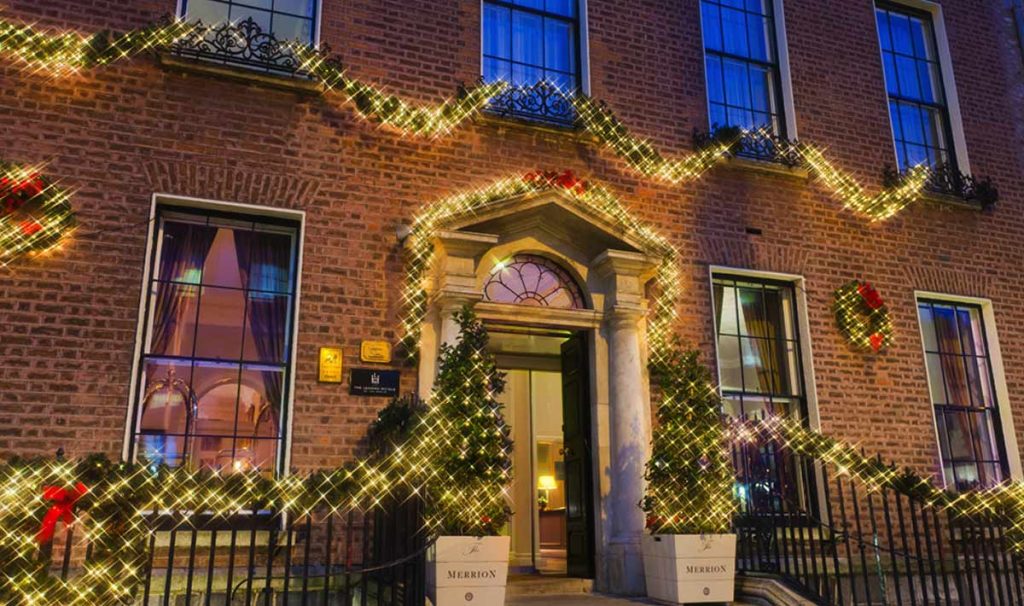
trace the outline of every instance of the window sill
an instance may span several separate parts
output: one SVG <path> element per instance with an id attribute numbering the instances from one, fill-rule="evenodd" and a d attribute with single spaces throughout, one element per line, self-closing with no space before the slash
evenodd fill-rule
<path id="1" fill-rule="evenodd" d="M 808 180 L 810 175 L 807 169 L 801 166 L 792 167 L 781 163 L 744 157 L 740 157 L 730 156 L 721 165 L 737 170 L 782 176 L 802 180 Z"/>
<path id="2" fill-rule="evenodd" d="M 321 95 L 325 89 L 320 82 L 297 75 L 278 74 L 238 65 L 221 64 L 214 60 L 183 58 L 167 52 L 157 54 L 159 63 L 167 70 L 220 78 L 308 95 Z"/>
<path id="3" fill-rule="evenodd" d="M 985 210 L 984 206 L 980 202 L 967 200 L 954 194 L 949 194 L 926 190 L 922 195 L 923 200 L 934 205 L 946 207 L 952 209 L 971 210 L 981 212 Z"/>
<path id="4" fill-rule="evenodd" d="M 532 119 L 526 116 L 506 115 L 499 114 L 485 109 L 480 115 L 480 120 L 482 124 L 503 128 L 508 127 L 518 130 L 539 131 L 561 135 L 567 135 L 582 140 L 589 140 L 594 138 L 574 124 L 559 124 L 536 119 Z"/>

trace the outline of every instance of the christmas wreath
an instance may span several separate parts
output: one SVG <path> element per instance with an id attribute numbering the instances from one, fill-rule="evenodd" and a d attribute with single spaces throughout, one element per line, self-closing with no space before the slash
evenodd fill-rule
<path id="1" fill-rule="evenodd" d="M 45 251 L 55 246 L 75 225 L 74 214 L 69 201 L 69 193 L 57 187 L 37 170 L 0 162 L 0 265 L 4 265 L 24 254 Z"/>
<path id="2" fill-rule="evenodd" d="M 876 353 L 893 343 L 893 329 L 888 308 L 878 292 L 870 283 L 854 280 L 836 290 L 833 309 L 840 332 L 857 348 L 871 349 Z"/>

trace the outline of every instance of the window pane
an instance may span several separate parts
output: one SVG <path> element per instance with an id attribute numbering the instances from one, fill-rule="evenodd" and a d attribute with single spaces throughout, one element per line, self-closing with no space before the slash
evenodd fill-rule
<path id="1" fill-rule="evenodd" d="M 293 235 L 262 231 L 236 233 L 236 240 L 240 245 L 240 249 L 249 255 L 241 261 L 248 274 L 248 279 L 245 285 L 248 289 L 280 293 L 291 293 L 293 288 L 293 279 L 291 266 L 293 243 Z"/>
<path id="2" fill-rule="evenodd" d="M 158 274 L 160 280 L 197 284 L 201 283 L 203 269 L 212 245 L 218 234 L 217 229 L 212 226 L 167 220 L 163 222 L 162 238 L 160 244 L 160 266 Z"/>
<path id="3" fill-rule="evenodd" d="M 207 25 L 222 23 L 228 21 L 229 6 L 227 4 L 213 0 L 188 0 L 186 10 L 186 18 L 190 21 L 200 20 Z"/>
<path id="4" fill-rule="evenodd" d="M 941 353 L 956 354 L 961 354 L 961 346 L 954 309 L 952 307 L 940 305 L 935 305 L 933 308 L 933 315 L 936 334 L 938 341 L 938 349 Z"/>
<path id="5" fill-rule="evenodd" d="M 148 351 L 153 354 L 185 357 L 193 355 L 193 350 L 196 327 L 199 287 L 190 285 L 154 282 L 152 286 L 153 291 L 149 302 L 151 319 Z"/>
<path id="6" fill-rule="evenodd" d="M 238 400 L 238 435 L 256 438 L 274 438 L 278 435 L 280 415 L 280 405 L 283 387 L 283 372 L 278 368 L 259 366 L 245 366 L 242 371 Z"/>
<path id="7" fill-rule="evenodd" d="M 515 63 L 512 66 L 512 84 L 519 86 L 527 86 L 535 84 L 543 80 L 543 76 L 544 72 L 541 68 Z"/>
<path id="8" fill-rule="evenodd" d="M 185 440 L 184 436 L 148 434 L 138 436 L 138 450 L 140 460 L 153 465 L 165 465 L 171 467 L 178 467 L 184 464 L 185 458 Z"/>
<path id="9" fill-rule="evenodd" d="M 745 57 L 750 55 L 747 43 L 747 33 L 745 16 L 743 12 L 727 8 L 722 8 L 721 11 L 723 43 L 725 51 L 731 54 Z"/>
<path id="10" fill-rule="evenodd" d="M 187 362 L 161 361 L 152 361 L 145 364 L 142 380 L 142 409 L 139 422 L 139 432 L 151 434 L 185 434 L 194 413 L 192 409 L 191 372 L 191 364 Z"/>
<path id="11" fill-rule="evenodd" d="M 743 391 L 742 362 L 740 355 L 739 340 L 732 336 L 720 336 L 718 342 L 718 360 L 721 385 L 723 389 Z"/>
<path id="12" fill-rule="evenodd" d="M 243 320 L 245 316 L 245 295 L 243 291 L 213 287 L 202 287 L 199 315 L 199 326 L 197 332 L 195 351 L 195 357 L 238 360 L 242 353 Z"/>
<path id="13" fill-rule="evenodd" d="M 525 63 L 534 66 L 541 66 L 543 58 L 542 51 L 543 40 L 542 36 L 543 28 L 543 18 L 537 15 L 516 11 L 512 17 L 512 57 L 514 61 Z"/>
<path id="14" fill-rule="evenodd" d="M 545 19 L 545 67 L 565 72 L 571 72 L 575 70 L 575 60 L 574 56 L 575 46 L 573 38 L 573 28 L 570 23 L 554 19 Z"/>
<path id="15" fill-rule="evenodd" d="M 883 10 L 876 10 L 877 25 L 880 39 L 881 48 L 884 50 L 892 50 L 892 45 L 889 26 L 889 17 L 887 12 Z"/>
<path id="16" fill-rule="evenodd" d="M 220 286 L 238 289 L 243 287 L 243 280 L 242 275 L 248 264 L 247 244 L 243 242 L 236 242 L 235 229 L 225 228 L 218 228 L 202 270 L 202 281 L 204 285 Z"/>
<path id="17" fill-rule="evenodd" d="M 577 0 L 547 0 L 546 5 L 546 10 L 553 13 L 569 17 L 575 16 L 577 3 Z"/>
<path id="18" fill-rule="evenodd" d="M 196 364 L 193 374 L 193 389 L 198 402 L 198 413 L 194 433 L 201 435 L 234 435 L 239 387 L 239 365 L 235 363 L 217 363 L 201 362 Z"/>
<path id="19" fill-rule="evenodd" d="M 932 354 L 928 353 L 926 357 L 930 396 L 933 404 L 948 404 L 943 381 L 942 365 L 939 354 Z"/>
<path id="20" fill-rule="evenodd" d="M 292 40 L 302 42 L 309 42 L 313 40 L 313 21 L 310 19 L 295 17 L 289 15 L 275 14 L 273 18 L 273 33 L 278 39 L 283 41 Z"/>
<path id="21" fill-rule="evenodd" d="M 910 23 L 909 18 L 904 15 L 894 13 L 890 13 L 890 27 L 894 50 L 898 53 L 913 56 L 913 46 L 910 33 Z"/>
<path id="22" fill-rule="evenodd" d="M 748 32 L 749 54 L 751 58 L 763 61 L 772 61 L 770 40 L 771 32 L 771 24 L 770 20 L 764 18 L 747 15 L 747 26 Z"/>
<path id="23" fill-rule="evenodd" d="M 505 58 L 511 58 L 511 35 L 510 30 L 511 14 L 509 9 L 491 4 L 485 4 L 483 17 L 484 37 L 484 54 Z"/>
<path id="24" fill-rule="evenodd" d="M 722 40 L 721 21 L 720 23 L 721 14 L 718 5 L 711 2 L 702 2 L 702 28 L 705 48 L 718 51 L 724 50 Z"/>
<path id="25" fill-rule="evenodd" d="M 229 16 L 232 22 L 237 23 L 251 18 L 264 32 L 272 32 L 271 23 L 271 12 L 232 4 Z"/>
<path id="26" fill-rule="evenodd" d="M 493 82 L 500 81 L 511 82 L 511 64 L 508 62 L 489 58 L 485 58 L 483 63 L 484 67 L 483 74 L 484 80 L 488 82 Z"/>
<path id="27" fill-rule="evenodd" d="M 971 422 L 967 413 L 961 412 L 950 412 L 945 414 L 946 428 L 949 444 L 949 453 L 952 460 L 973 460 L 975 456 L 971 434 Z"/>
<path id="28" fill-rule="evenodd" d="M 251 292 L 248 298 L 248 307 L 246 311 L 246 320 L 243 359 L 249 361 L 258 361 L 268 363 L 283 363 L 286 359 L 286 346 L 289 336 L 287 329 L 291 303 L 291 296 L 257 292 Z"/>
<path id="29" fill-rule="evenodd" d="M 314 17 L 316 5 L 316 0 L 273 0 L 273 7 L 275 11 L 283 12 L 305 17 Z"/>

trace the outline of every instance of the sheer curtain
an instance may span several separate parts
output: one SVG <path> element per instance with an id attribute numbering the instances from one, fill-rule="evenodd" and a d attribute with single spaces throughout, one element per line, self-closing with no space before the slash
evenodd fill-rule
<path id="1" fill-rule="evenodd" d="M 200 275 L 208 254 L 217 233 L 216 229 L 206 226 L 166 221 L 164 227 L 163 242 L 159 272 L 159 279 L 154 306 L 153 332 L 150 351 L 154 353 L 168 353 L 168 349 L 181 324 L 184 302 L 197 294 Z M 196 286 L 185 286 L 168 283 L 173 282 L 186 282 Z"/>
<path id="2" fill-rule="evenodd" d="M 248 288 L 247 321 L 261 362 L 277 365 L 283 363 L 286 335 L 286 322 L 290 297 L 277 292 L 287 288 L 287 281 L 281 282 L 283 276 L 287 275 L 289 268 L 290 249 L 280 246 L 280 239 L 257 232 L 237 230 L 234 234 L 239 265 L 244 281 Z M 275 424 L 274 436 L 278 434 L 276 425 L 283 392 L 283 371 L 266 371 L 261 371 L 264 392 L 272 408 L 272 414 L 268 415 Z M 270 290 L 275 292 L 252 292 L 254 288 L 259 291 Z M 261 412 L 257 419 L 265 417 Z"/>

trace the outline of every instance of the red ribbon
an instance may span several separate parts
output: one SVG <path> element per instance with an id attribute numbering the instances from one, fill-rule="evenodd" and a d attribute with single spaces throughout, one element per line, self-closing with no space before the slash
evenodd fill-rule
<path id="1" fill-rule="evenodd" d="M 77 501 L 88 492 L 88 488 L 79 481 L 72 490 L 54 486 L 45 487 L 42 495 L 44 500 L 54 502 L 43 518 L 41 527 L 36 537 L 37 541 L 41 544 L 49 543 L 53 538 L 58 521 L 63 521 L 65 525 L 69 525 L 75 520 L 73 510 Z"/>
<path id="2" fill-rule="evenodd" d="M 877 333 L 873 333 L 869 338 L 871 346 L 876 353 L 880 351 L 884 343 L 884 335 Z"/>

